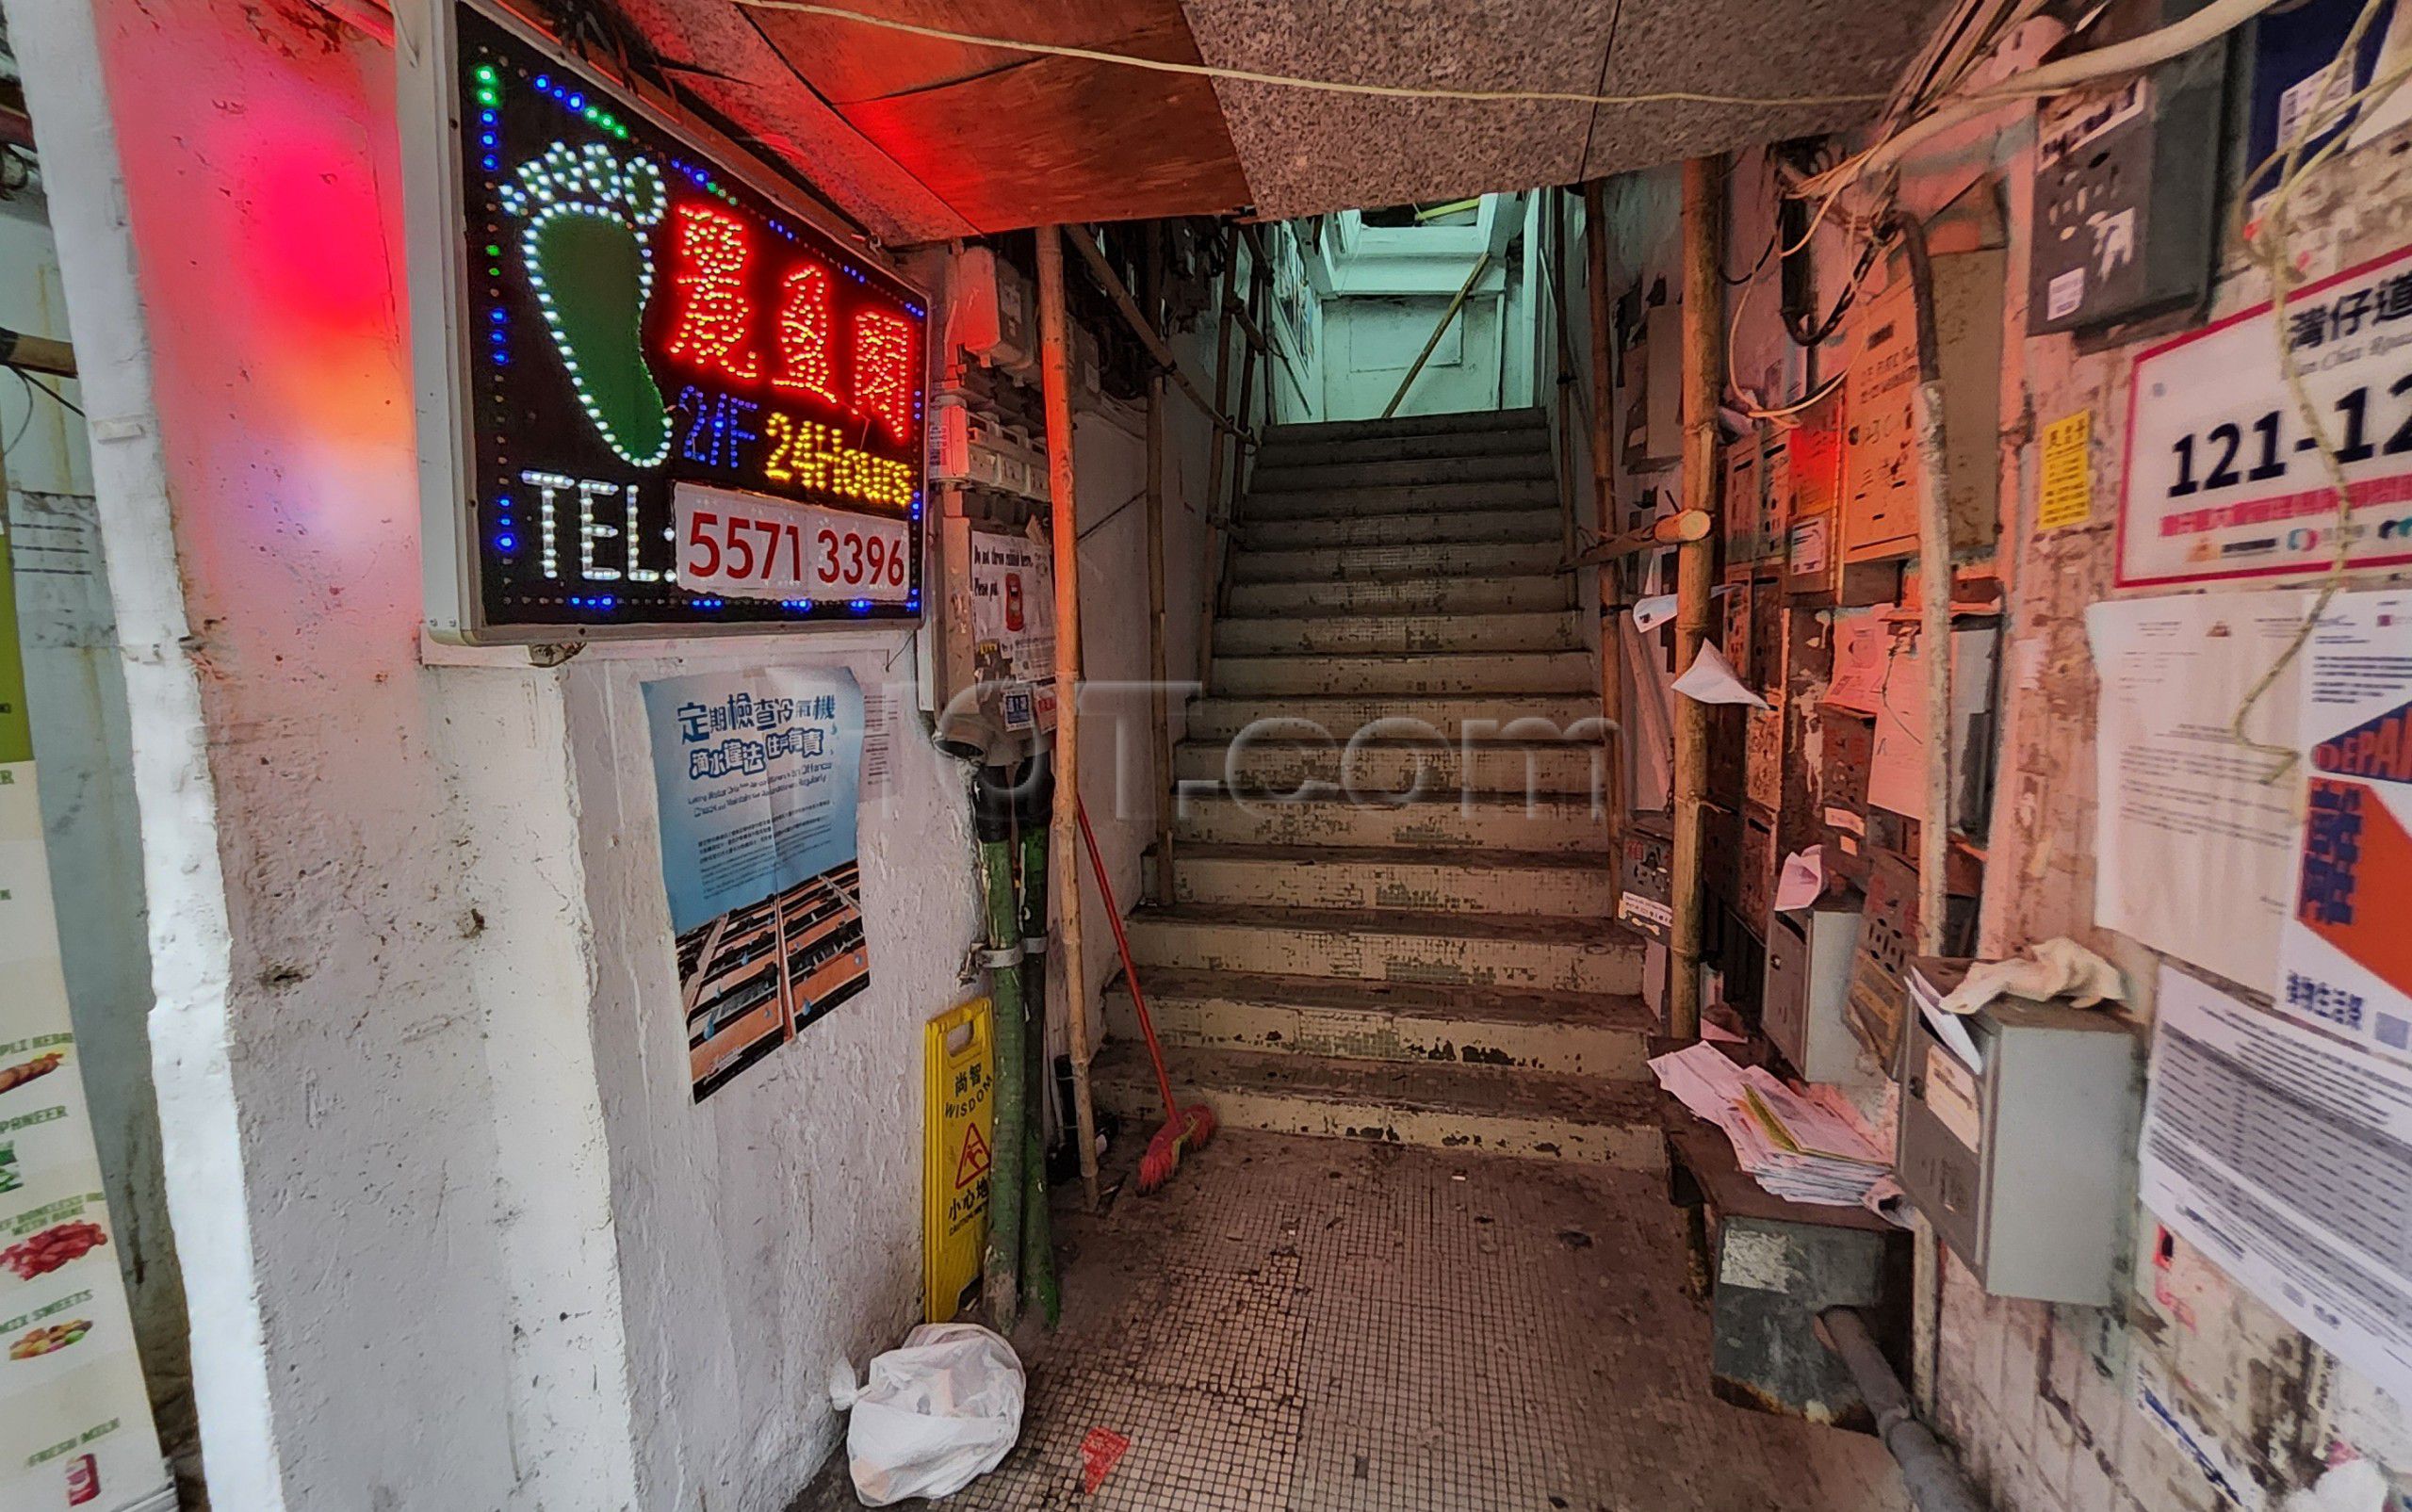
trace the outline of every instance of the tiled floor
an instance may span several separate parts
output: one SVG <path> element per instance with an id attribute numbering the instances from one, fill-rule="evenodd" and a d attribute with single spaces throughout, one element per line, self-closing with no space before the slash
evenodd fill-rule
<path id="1" fill-rule="evenodd" d="M 1066 1324 L 1053 1337 L 1023 1330 L 1032 1390 L 1021 1447 L 993 1474 L 941 1504 L 972 1512 L 1062 1508 L 1126 1512 L 1893 1512 L 1905 1507 L 1890 1460 L 1874 1439 L 1731 1408 L 1707 1393 L 1705 1314 L 1683 1295 L 1680 1227 L 1658 1179 L 1602 1168 L 1226 1130 L 1158 1198 L 1121 1197 L 1100 1219 L 1060 1218 L 1068 1260 Z M 1100 1424 L 1131 1439 L 1131 1449 L 1093 1498 L 1080 1494 L 1080 1440 Z M 839 1454 L 796 1512 L 855 1506 Z"/>

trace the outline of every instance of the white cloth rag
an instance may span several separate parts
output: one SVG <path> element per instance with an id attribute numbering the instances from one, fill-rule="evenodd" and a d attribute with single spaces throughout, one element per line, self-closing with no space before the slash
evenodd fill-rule
<path id="1" fill-rule="evenodd" d="M 2126 1001 L 2123 977 L 2109 962 L 2064 935 L 2033 946 L 2024 955 L 2005 961 L 1978 963 L 1970 967 L 1961 984 L 1942 1000 L 1940 1008 L 1954 1015 L 1972 1015 L 2005 995 L 2038 1000 L 2065 996 L 2077 1006 L 2089 1007 L 2104 1001 Z"/>

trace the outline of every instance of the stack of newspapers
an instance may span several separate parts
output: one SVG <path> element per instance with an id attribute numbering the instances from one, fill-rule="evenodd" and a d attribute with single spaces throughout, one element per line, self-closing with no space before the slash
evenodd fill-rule
<path id="1" fill-rule="evenodd" d="M 1696 1115 L 1719 1125 L 1730 1138 L 1739 1166 L 1773 1195 L 1799 1203 L 1835 1206 L 1863 1206 L 1872 1186 L 1889 1175 L 1890 1162 L 1849 1105 L 1830 1088 L 1790 1086 L 1762 1068 L 1738 1066 L 1713 1044 L 1704 1041 L 1649 1063 L 1660 1084 Z"/>

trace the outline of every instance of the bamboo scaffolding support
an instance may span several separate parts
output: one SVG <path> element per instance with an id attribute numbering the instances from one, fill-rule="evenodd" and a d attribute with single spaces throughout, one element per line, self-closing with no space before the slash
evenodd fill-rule
<path id="1" fill-rule="evenodd" d="M 1587 297 L 1590 355 L 1589 452 L 1593 484 L 1593 528 L 1604 540 L 1616 540 L 1617 521 L 1613 492 L 1612 416 L 1614 383 L 1604 184 L 1594 178 L 1584 185 Z M 1621 900 L 1623 847 L 1631 801 L 1626 775 L 1626 745 L 1622 635 L 1622 569 L 1604 565 L 1597 583 L 1602 670 L 1601 702 L 1606 730 L 1607 830 L 1611 861 L 1611 911 Z"/>
<path id="2" fill-rule="evenodd" d="M 1054 789 L 1051 874 L 1063 880 L 1056 891 L 1080 1163 L 1087 1207 L 1095 1211 L 1100 1201 L 1091 1068 L 1094 1051 L 1083 956 L 1078 820 L 1078 697 L 1082 662 L 1069 350 L 1061 236 L 1043 227 L 1036 236 L 1042 383 L 1049 462 L 1055 623 L 1056 725 L 1053 745 Z"/>
<path id="3" fill-rule="evenodd" d="M 1249 428 L 1260 375 L 1260 350 L 1253 342 L 1244 346 L 1241 366 L 1241 382 L 1236 403 L 1240 435 L 1234 446 L 1234 463 L 1229 480 L 1229 500 L 1222 512 L 1225 519 L 1235 522 L 1253 438 Z M 1227 527 L 1222 535 L 1214 561 L 1213 612 L 1220 613 L 1228 598 L 1230 549 L 1236 531 Z M 1270 299 L 1270 267 L 1260 257 L 1251 264 L 1247 306 L 1262 320 Z M 1262 375 L 1266 392 L 1266 410 L 1270 411 L 1270 359 L 1263 363 Z M 1211 618 L 1202 634 L 1211 637 Z"/>
<path id="4" fill-rule="evenodd" d="M 1198 680 L 1203 685 L 1211 675 L 1213 609 L 1219 590 L 1216 578 L 1221 536 L 1224 528 L 1222 496 L 1226 463 L 1226 436 L 1219 429 L 1211 437 L 1206 495 L 1207 534 L 1201 597 L 1205 607 L 1201 615 L 1201 632 L 1197 650 Z M 1238 236 L 1226 225 L 1222 231 L 1224 264 L 1219 279 L 1220 297 L 1215 302 L 1219 312 L 1213 385 L 1215 403 L 1222 406 L 1228 396 L 1233 328 L 1234 285 L 1236 281 Z"/>
<path id="5" fill-rule="evenodd" d="M 1160 376 L 1149 382 L 1146 426 L 1146 480 L 1149 607 L 1151 764 L 1157 828 L 1153 901 L 1162 905 L 1170 902 L 1174 841 L 1171 793 L 1173 779 L 1167 682 L 1168 632 L 1165 551 L 1164 454 L 1165 450 L 1164 382 Z M 1146 257 L 1142 293 L 1145 316 L 1151 321 L 1161 320 L 1164 257 L 1162 222 L 1150 221 L 1146 228 Z"/>
<path id="6" fill-rule="evenodd" d="M 1683 170 L 1682 355 L 1683 493 L 1685 509 L 1716 517 L 1719 404 L 1724 367 L 1721 263 L 1723 175 L 1720 157 L 1687 158 Z M 1695 699 L 1674 699 L 1672 916 L 1667 1031 L 1671 1038 L 1688 1043 L 1700 1033 L 1700 967 L 1704 932 L 1703 848 L 1709 731 L 1708 707 Z M 1690 669 L 1708 635 L 1716 547 L 1713 531 L 1678 547 L 1675 663 L 1680 672 Z"/>
<path id="7" fill-rule="evenodd" d="M 1563 555 L 1570 560 L 1577 558 L 1577 485 L 1573 474 L 1573 445 L 1580 396 L 1579 378 L 1573 349 L 1569 303 L 1565 292 L 1567 239 L 1563 191 L 1552 188 L 1541 193 L 1549 218 L 1545 254 L 1551 293 L 1556 352 L 1556 392 L 1558 401 L 1556 415 L 1555 434 Z"/>
<path id="8" fill-rule="evenodd" d="M 1491 253 L 1487 250 L 1477 256 L 1464 282 L 1434 327 L 1424 347 L 1409 368 L 1398 388 L 1381 412 L 1381 418 L 1390 419 L 1403 401 L 1443 335 L 1466 302 L 1490 265 Z"/>

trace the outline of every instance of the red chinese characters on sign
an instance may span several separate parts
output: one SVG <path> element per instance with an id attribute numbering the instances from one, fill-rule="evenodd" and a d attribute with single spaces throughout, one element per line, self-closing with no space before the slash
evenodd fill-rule
<path id="1" fill-rule="evenodd" d="M 777 343 L 782 371 L 771 381 L 774 388 L 809 394 L 836 406 L 841 400 L 836 386 L 832 349 L 832 296 L 828 270 L 807 263 L 799 265 L 783 277 L 781 304 L 777 323 Z"/>
<path id="2" fill-rule="evenodd" d="M 664 350 L 670 355 L 707 372 L 715 371 L 743 382 L 758 378 L 761 360 L 751 345 L 752 311 L 745 284 L 753 252 L 747 225 L 736 215 L 713 205 L 691 202 L 676 208 L 672 279 L 677 306 Z"/>
<path id="3" fill-rule="evenodd" d="M 851 333 L 851 397 L 840 385 L 838 368 L 837 301 L 831 269 L 808 259 L 763 268 L 753 226 L 725 206 L 701 201 L 677 204 L 671 218 L 671 312 L 660 348 L 666 358 L 723 382 L 750 388 L 767 380 L 770 390 L 811 398 L 881 426 L 896 443 L 910 444 L 916 424 L 915 324 L 899 312 L 873 308 L 854 313 Z M 774 274 L 775 306 L 767 321 L 759 317 L 756 294 L 762 274 Z"/>
<path id="4" fill-rule="evenodd" d="M 903 442 L 912 434 L 912 325 L 902 317 L 880 310 L 866 310 L 857 315 L 855 330 L 856 398 L 859 413 L 884 423 L 892 437 Z"/>

